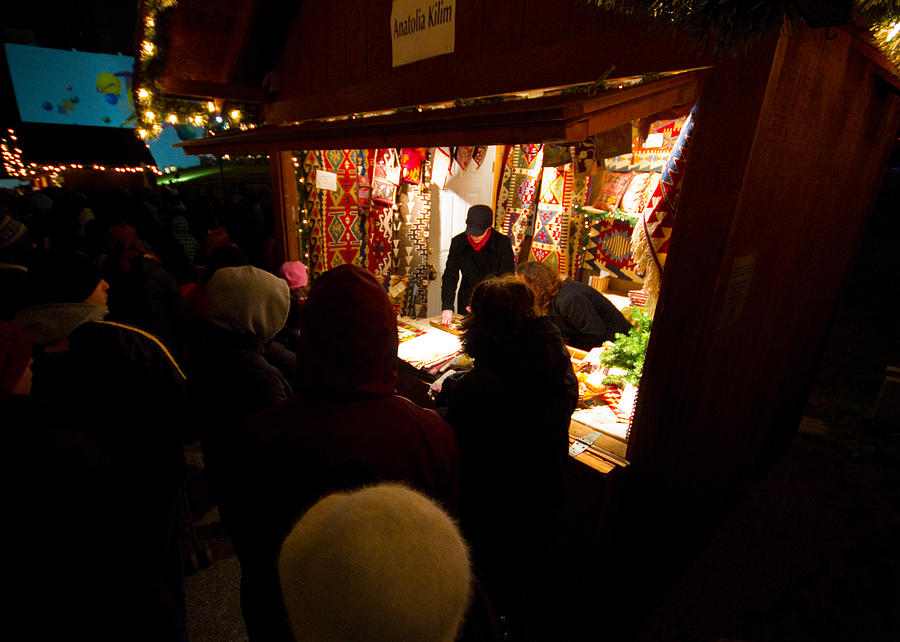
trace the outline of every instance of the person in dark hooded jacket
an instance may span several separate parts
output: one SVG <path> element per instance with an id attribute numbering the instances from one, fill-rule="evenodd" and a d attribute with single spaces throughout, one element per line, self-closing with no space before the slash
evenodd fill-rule
<path id="1" fill-rule="evenodd" d="M 462 345 L 474 362 L 473 369 L 442 390 L 437 401 L 457 435 L 460 447 L 460 519 L 464 535 L 472 547 L 474 565 L 500 613 L 508 617 L 511 635 L 522 635 L 523 630 L 532 629 L 533 638 L 513 637 L 509 639 L 541 639 L 536 618 L 545 604 L 540 592 L 548 590 L 547 561 L 563 501 L 564 464 L 568 455 L 568 425 L 578 397 L 577 381 L 561 335 L 549 318 L 537 315 L 531 290 L 512 275 L 488 278 L 477 285 L 472 293 L 470 314 L 462 321 Z"/>
<path id="2" fill-rule="evenodd" d="M 250 640 L 293 640 L 279 592 L 277 558 L 281 543 L 296 520 L 324 494 L 387 481 L 404 482 L 442 504 L 451 514 L 457 509 L 457 442 L 450 427 L 435 411 L 427 410 L 396 394 L 398 333 L 395 317 L 386 293 L 371 273 L 352 265 L 342 265 L 319 276 L 310 288 L 300 331 L 298 394 L 251 418 L 244 427 L 240 448 L 245 463 L 235 486 L 241 492 L 232 506 L 230 535 L 241 564 L 241 603 Z"/>

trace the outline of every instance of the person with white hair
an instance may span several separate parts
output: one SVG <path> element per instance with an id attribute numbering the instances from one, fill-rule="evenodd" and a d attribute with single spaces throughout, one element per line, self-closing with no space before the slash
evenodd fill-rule
<path id="1" fill-rule="evenodd" d="M 436 502 L 402 484 L 386 483 L 348 492 L 333 493 L 318 501 L 297 522 L 283 543 L 278 560 L 279 580 L 288 617 L 295 639 L 323 642 L 363 641 L 370 642 L 451 642 L 456 639 L 470 601 L 472 576 L 467 546 L 454 521 Z"/>

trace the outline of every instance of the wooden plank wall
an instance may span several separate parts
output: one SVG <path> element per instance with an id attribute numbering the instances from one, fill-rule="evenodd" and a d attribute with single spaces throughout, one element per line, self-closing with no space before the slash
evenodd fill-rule
<path id="1" fill-rule="evenodd" d="M 662 552 L 716 518 L 795 433 L 845 275 L 858 246 L 900 124 L 900 96 L 874 74 L 872 63 L 854 50 L 851 37 L 843 31 L 830 40 L 822 29 L 801 31 L 753 51 L 742 64 L 716 70 L 700 101 L 693 146 L 683 189 L 628 454 L 635 477 L 630 500 L 634 518 L 646 526 L 644 545 Z M 758 257 L 741 316 L 730 323 L 721 323 L 734 259 L 753 255 Z"/>
<path id="2" fill-rule="evenodd" d="M 647 34 L 647 26 L 629 17 L 607 14 L 578 0 L 457 0 L 455 52 L 395 68 L 392 64 L 390 33 L 391 3 L 360 0 L 335 0 L 325 3 L 302 3 L 277 68 L 280 90 L 277 100 L 266 108 L 267 122 L 278 123 L 538 88 L 594 81 L 612 67 L 614 78 L 698 66 L 710 62 L 682 47 L 682 42 L 660 34 Z"/>

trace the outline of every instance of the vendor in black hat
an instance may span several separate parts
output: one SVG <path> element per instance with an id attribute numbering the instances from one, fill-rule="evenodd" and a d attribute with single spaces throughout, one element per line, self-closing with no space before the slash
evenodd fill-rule
<path id="1" fill-rule="evenodd" d="M 515 263 L 511 243 L 508 237 L 492 229 L 493 215 L 492 209 L 486 205 L 473 205 L 468 210 L 466 222 L 466 231 L 452 238 L 445 269 L 442 276 L 441 298 L 442 302 L 441 324 L 448 326 L 452 323 L 454 309 L 454 297 L 456 297 L 456 311 L 466 313 L 471 294 L 477 284 L 487 276 L 497 276 L 515 271 Z"/>

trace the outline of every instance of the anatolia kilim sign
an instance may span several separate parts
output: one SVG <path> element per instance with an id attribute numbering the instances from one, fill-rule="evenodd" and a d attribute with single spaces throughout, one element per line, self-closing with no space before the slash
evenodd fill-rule
<path id="1" fill-rule="evenodd" d="M 393 0 L 390 27 L 392 50 L 392 66 L 396 67 L 416 61 L 454 52 L 455 44 L 456 0 Z"/>

